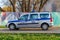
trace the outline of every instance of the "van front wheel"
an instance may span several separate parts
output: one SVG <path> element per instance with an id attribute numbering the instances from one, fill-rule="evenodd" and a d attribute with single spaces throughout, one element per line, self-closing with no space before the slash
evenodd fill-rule
<path id="1" fill-rule="evenodd" d="M 15 30 L 16 28 L 17 27 L 13 24 L 10 24 L 9 27 L 10 30 Z"/>
<path id="2" fill-rule="evenodd" d="M 47 24 L 42 24 L 41 26 L 42 30 L 48 30 L 49 25 Z"/>

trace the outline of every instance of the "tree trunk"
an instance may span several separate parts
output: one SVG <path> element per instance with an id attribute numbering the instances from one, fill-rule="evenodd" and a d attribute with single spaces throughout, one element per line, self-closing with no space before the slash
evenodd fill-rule
<path id="1" fill-rule="evenodd" d="M 21 5 L 21 12 L 23 7 L 22 6 L 22 5 L 19 0 L 18 0 L 19 4 L 20 7 Z"/>
<path id="2" fill-rule="evenodd" d="M 15 0 L 9 0 L 13 8 L 13 12 L 15 12 Z"/>
<path id="3" fill-rule="evenodd" d="M 22 0 L 22 12 L 25 12 L 25 0 Z"/>
<path id="4" fill-rule="evenodd" d="M 43 0 L 41 0 L 40 3 L 41 3 L 39 7 L 39 11 L 38 11 L 39 13 L 42 6 Z"/>
<path id="5" fill-rule="evenodd" d="M 30 0 L 28 2 L 28 12 L 30 12 Z"/>
<path id="6" fill-rule="evenodd" d="M 46 3 L 48 0 L 41 0 L 41 3 L 39 9 L 39 13 L 40 11 Z M 43 1 L 44 1 L 44 2 L 43 3 Z"/>

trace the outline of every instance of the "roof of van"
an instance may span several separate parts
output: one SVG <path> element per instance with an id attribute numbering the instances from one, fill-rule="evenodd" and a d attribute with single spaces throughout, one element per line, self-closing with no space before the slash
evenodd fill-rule
<path id="1" fill-rule="evenodd" d="M 33 12 L 27 13 L 29 12 L 25 13 L 21 13 L 24 14 L 50 14 L 50 12 Z"/>

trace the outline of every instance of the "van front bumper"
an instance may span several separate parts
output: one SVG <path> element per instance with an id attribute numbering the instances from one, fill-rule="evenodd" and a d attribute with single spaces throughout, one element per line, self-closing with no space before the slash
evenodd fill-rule
<path id="1" fill-rule="evenodd" d="M 5 26 L 8 28 L 9 24 L 8 22 Z"/>

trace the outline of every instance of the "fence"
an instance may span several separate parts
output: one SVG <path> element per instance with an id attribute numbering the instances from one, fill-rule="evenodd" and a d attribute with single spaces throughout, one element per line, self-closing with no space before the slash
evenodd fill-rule
<path id="1" fill-rule="evenodd" d="M 5 25 L 8 21 L 12 20 L 16 20 L 20 15 L 20 13 L 12 12 L 1 12 L 0 17 L 0 25 Z"/>

